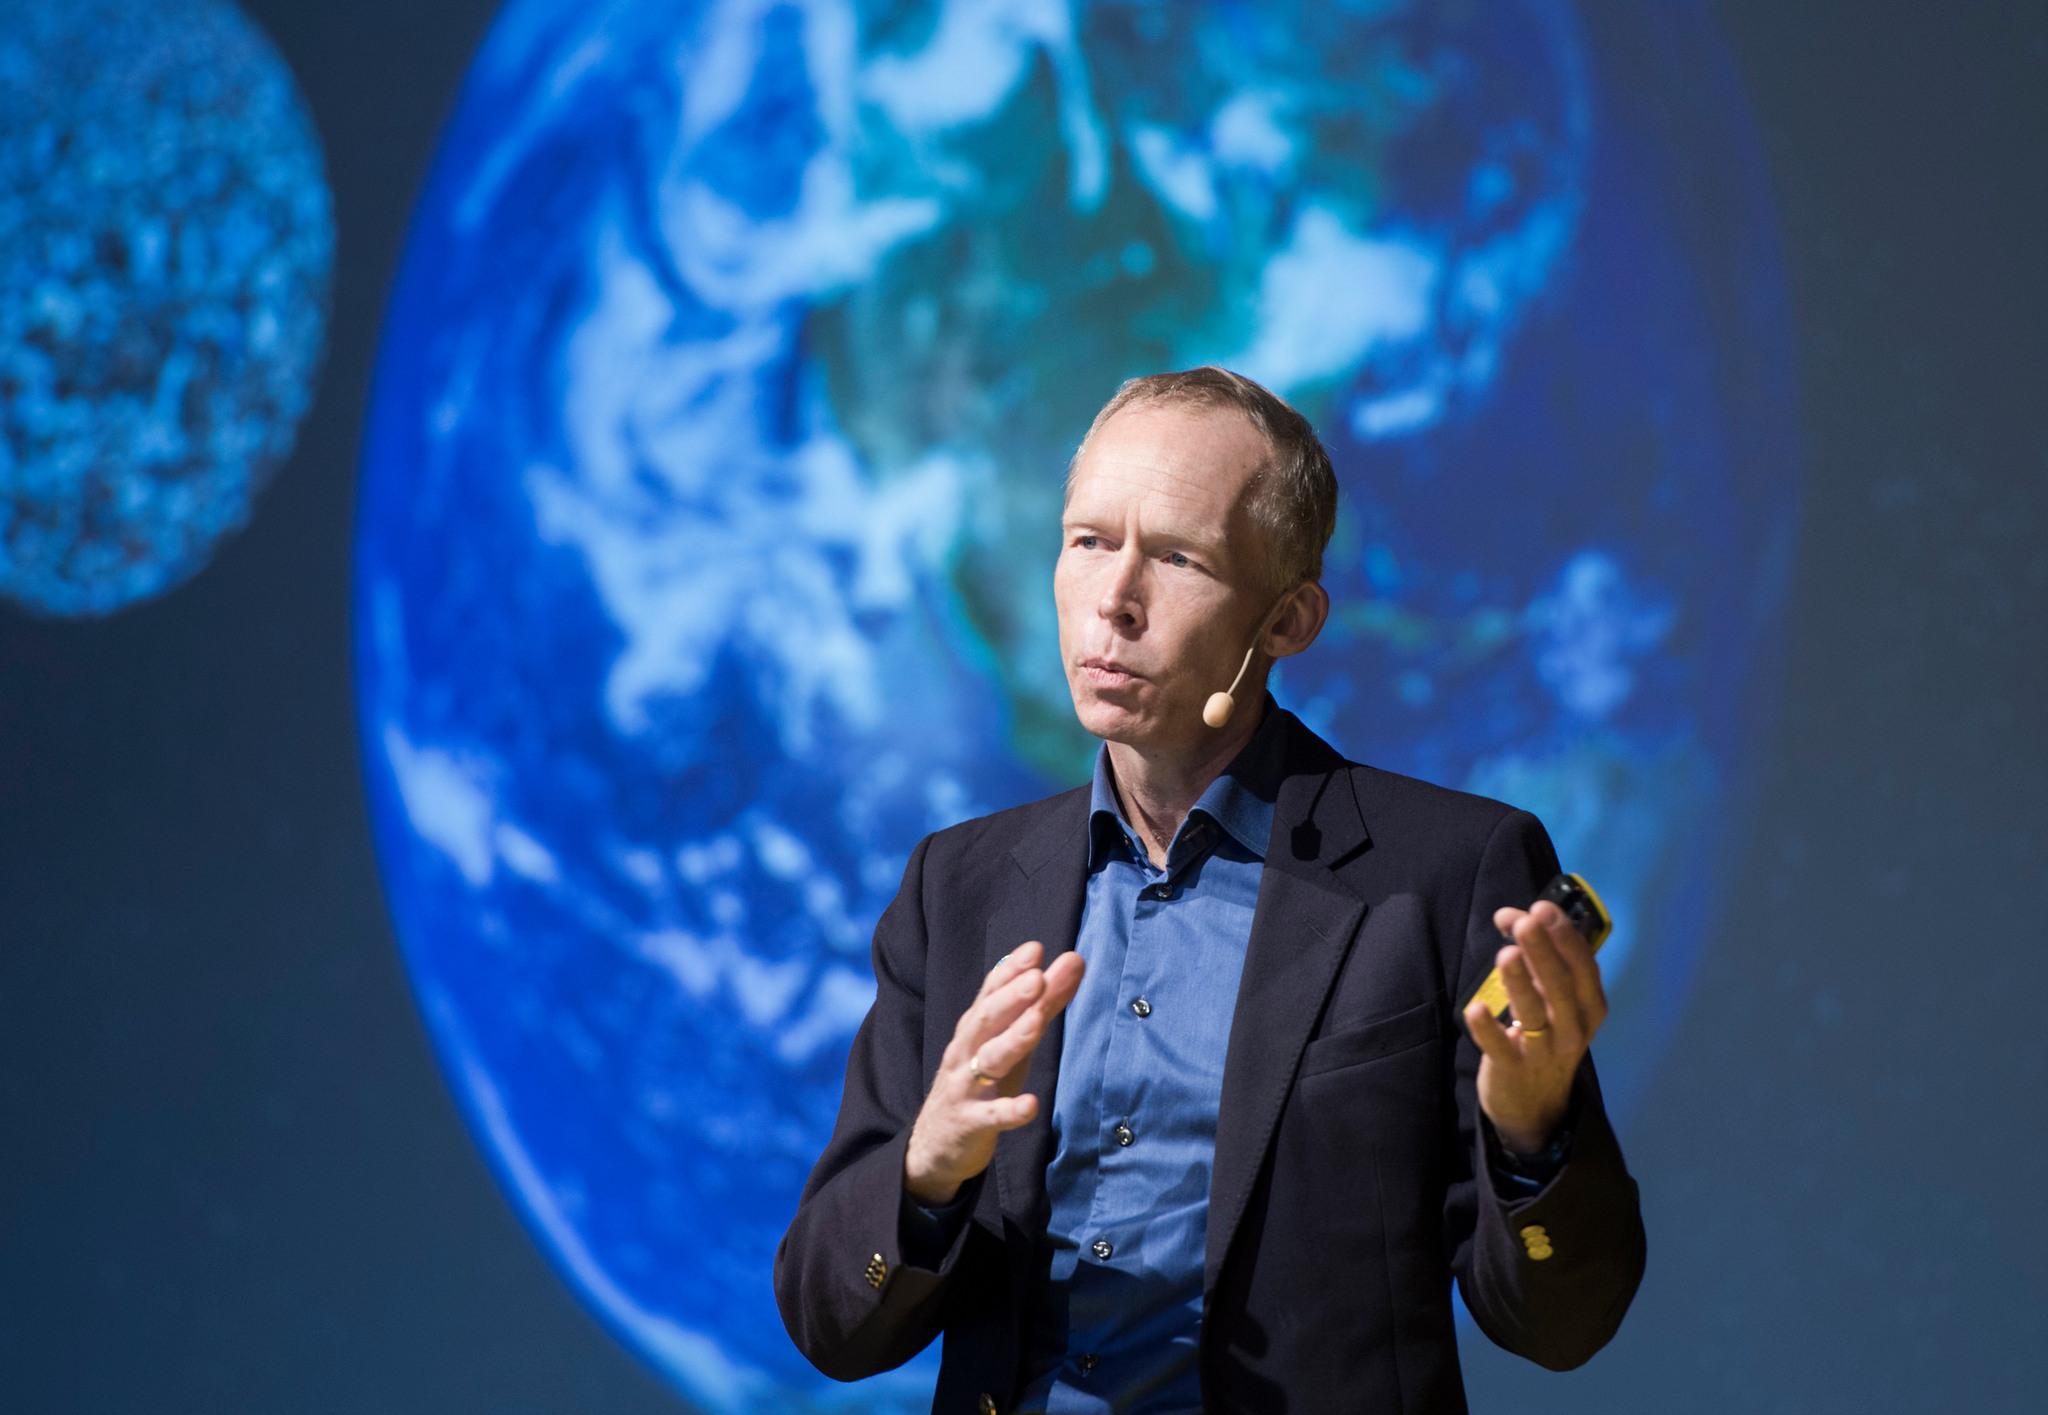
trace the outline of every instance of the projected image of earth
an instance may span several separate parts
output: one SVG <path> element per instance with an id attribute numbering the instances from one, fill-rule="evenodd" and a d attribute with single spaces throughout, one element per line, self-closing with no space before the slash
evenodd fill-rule
<path id="1" fill-rule="evenodd" d="M 1530 807 L 1621 921 L 1602 959 L 1613 1007 L 1599 1059 L 1624 1132 L 1715 928 L 1716 869 L 1746 786 L 1742 724 L 1765 694 L 1797 476 L 1772 220 L 1741 97 L 1706 19 L 1677 4 L 1588 25 L 1570 4 L 677 3 L 513 0 L 477 57 L 418 212 L 387 324 L 360 490 L 355 608 L 362 731 L 387 895 L 425 1019 L 478 1139 L 544 1250 L 610 1329 L 708 1411 L 925 1408 L 934 1358 L 854 1389 L 818 1378 L 786 1338 L 769 1293 L 772 1254 L 836 1108 L 847 1045 L 871 998 L 870 931 L 923 832 L 1085 781 L 1094 743 L 1075 725 L 1056 651 L 1050 582 L 1064 464 L 1094 410 L 1128 375 L 1216 361 L 1269 383 L 1318 423 L 1338 464 L 1346 499 L 1325 575 L 1336 608 L 1322 641 L 1276 676 L 1274 694 L 1353 757 Z"/>

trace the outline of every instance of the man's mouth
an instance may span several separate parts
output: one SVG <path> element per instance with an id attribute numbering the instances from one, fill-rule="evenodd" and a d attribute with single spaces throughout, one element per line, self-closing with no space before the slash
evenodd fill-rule
<path id="1" fill-rule="evenodd" d="M 1104 686 L 1119 685 L 1133 681 L 1144 676 L 1134 672 L 1124 665 L 1098 657 L 1092 657 L 1082 661 L 1080 667 L 1090 680 Z"/>

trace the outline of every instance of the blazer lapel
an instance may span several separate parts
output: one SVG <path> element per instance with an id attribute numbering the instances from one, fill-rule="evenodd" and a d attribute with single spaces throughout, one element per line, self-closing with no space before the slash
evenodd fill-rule
<path id="1" fill-rule="evenodd" d="M 1025 941 L 1037 940 L 1045 947 L 1041 967 L 1075 947 L 1086 884 L 1089 789 L 1082 787 L 1059 796 L 1010 852 L 1015 871 L 1007 896 L 990 916 L 984 941 L 983 970 L 992 969 L 999 958 Z M 1065 1020 L 1063 1012 L 1050 1026 L 1033 1053 L 1024 1088 L 1038 1097 L 1037 1113 L 1028 1125 L 1000 1136 L 992 1162 L 1001 1209 L 1033 1231 L 1042 1230 L 1045 1219 L 1044 1175 L 1051 1156 L 1051 1118 L 1054 1084 L 1058 1074 Z"/>
<path id="2" fill-rule="evenodd" d="M 1204 1291 L 1212 1289 L 1271 1140 L 1302 1051 L 1343 958 L 1365 915 L 1366 903 L 1333 872 L 1371 844 L 1342 757 L 1296 721 L 1291 721 L 1290 767 L 1277 795 L 1274 819 L 1228 1041 L 1219 1107 L 1205 1240 Z"/>

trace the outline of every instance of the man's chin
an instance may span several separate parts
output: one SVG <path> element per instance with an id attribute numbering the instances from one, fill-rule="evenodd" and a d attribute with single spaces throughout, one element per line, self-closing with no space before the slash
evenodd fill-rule
<path id="1" fill-rule="evenodd" d="M 1103 693 L 1085 687 L 1072 694 L 1076 716 L 1085 730 L 1100 739 L 1132 745 L 1143 745 L 1169 734 L 1159 705 L 1150 694 L 1138 694 L 1122 689 Z"/>

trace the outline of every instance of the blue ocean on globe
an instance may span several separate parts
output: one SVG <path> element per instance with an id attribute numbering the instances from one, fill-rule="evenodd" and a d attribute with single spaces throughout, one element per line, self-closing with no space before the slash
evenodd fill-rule
<path id="1" fill-rule="evenodd" d="M 105 615 L 178 586 L 205 566 L 222 539 L 249 521 L 257 495 L 289 454 L 312 397 L 324 346 L 334 242 L 332 207 L 318 137 L 290 72 L 263 34 L 228 0 L 0 0 L 0 596 L 38 614 Z"/>
<path id="2" fill-rule="evenodd" d="M 446 130 L 388 311 L 360 487 L 354 598 L 362 744 L 388 901 L 425 1021 L 479 1143 L 541 1247 L 609 1329 L 707 1411 L 924 1408 L 934 1356 L 853 1389 L 817 1377 L 784 1334 L 769 1291 L 772 1254 L 834 1116 L 848 1043 L 872 997 L 870 932 L 923 832 L 1085 781 L 1095 743 L 1076 726 L 1057 655 L 1050 582 L 1064 465 L 1095 408 L 1129 375 L 1216 361 L 1270 383 L 1318 423 L 1338 463 L 1345 501 L 1325 568 L 1335 607 L 1322 641 L 1275 676 L 1276 697 L 1354 757 L 1532 808 L 1620 920 L 1602 959 L 1614 1012 L 1598 1043 L 1606 1091 L 1623 1124 L 1651 1081 L 1725 892 L 1724 865 L 1751 779 L 1743 763 L 1775 682 L 1775 622 L 1797 514 L 1795 402 L 1772 212 L 1742 95 L 1709 21 L 1692 5 L 1629 7 L 1594 26 L 1569 3 L 681 3 L 512 0 L 489 31 Z"/>

